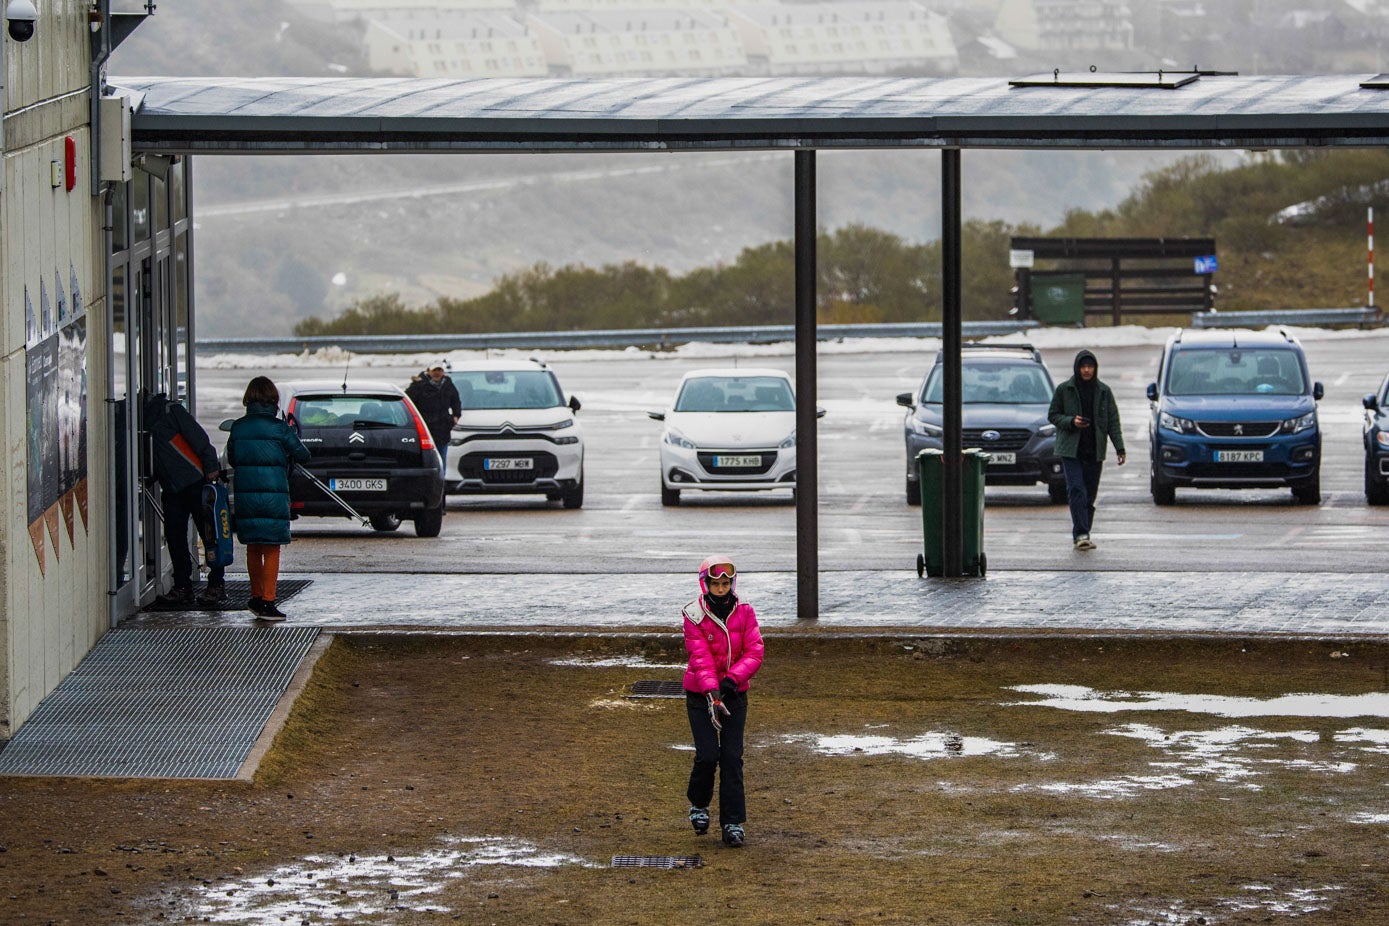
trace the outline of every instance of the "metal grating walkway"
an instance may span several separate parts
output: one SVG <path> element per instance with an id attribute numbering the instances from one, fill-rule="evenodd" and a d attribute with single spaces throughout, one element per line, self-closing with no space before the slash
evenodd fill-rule
<path id="1" fill-rule="evenodd" d="M 0 753 L 0 775 L 214 779 L 234 779 L 319 632 L 311 627 L 268 628 L 158 629 L 116 629 L 106 634 L 72 672 L 37 708 Z"/>
<path id="2" fill-rule="evenodd" d="M 646 680 L 639 680 L 632 683 L 629 698 L 683 698 L 685 694 L 682 681 Z"/>

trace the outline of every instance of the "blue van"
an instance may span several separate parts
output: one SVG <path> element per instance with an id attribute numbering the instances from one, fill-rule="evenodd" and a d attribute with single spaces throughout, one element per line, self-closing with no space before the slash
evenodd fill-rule
<path id="1" fill-rule="evenodd" d="M 1150 488 L 1155 505 L 1172 505 L 1177 487 L 1230 489 L 1288 487 L 1300 504 L 1320 504 L 1321 435 L 1315 403 L 1323 397 L 1323 384 L 1311 381 L 1301 343 L 1285 331 L 1182 331 L 1167 340 L 1158 368 L 1158 381 L 1146 387 L 1150 404 Z"/>

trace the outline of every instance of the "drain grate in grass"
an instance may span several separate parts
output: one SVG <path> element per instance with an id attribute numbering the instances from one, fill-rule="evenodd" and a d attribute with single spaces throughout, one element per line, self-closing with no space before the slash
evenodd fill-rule
<path id="1" fill-rule="evenodd" d="M 650 868 L 667 869 L 698 868 L 703 867 L 703 859 L 698 855 L 692 856 L 613 856 L 611 864 L 612 868 Z"/>
<path id="2" fill-rule="evenodd" d="M 631 691 L 628 697 L 633 698 L 682 698 L 684 694 L 682 683 L 674 681 L 650 680 L 639 680 L 632 683 Z"/>

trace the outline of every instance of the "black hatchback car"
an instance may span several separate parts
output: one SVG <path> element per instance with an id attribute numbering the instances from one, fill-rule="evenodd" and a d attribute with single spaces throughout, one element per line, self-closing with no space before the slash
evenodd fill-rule
<path id="1" fill-rule="evenodd" d="M 437 537 L 441 530 L 444 500 L 444 483 L 441 458 L 417 409 L 400 388 L 385 382 L 338 383 L 300 381 L 280 384 L 282 411 L 313 456 L 305 467 L 320 481 L 369 520 L 376 531 L 393 531 L 405 520 L 413 521 L 417 537 Z M 342 506 L 296 467 L 290 477 L 291 511 L 294 516 L 350 516 Z"/>

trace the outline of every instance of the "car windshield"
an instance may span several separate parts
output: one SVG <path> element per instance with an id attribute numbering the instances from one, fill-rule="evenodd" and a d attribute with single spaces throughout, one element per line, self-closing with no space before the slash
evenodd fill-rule
<path id="1" fill-rule="evenodd" d="M 1052 399 L 1053 386 L 1045 369 L 1034 363 L 1008 362 L 964 362 L 961 372 L 963 404 L 1048 404 Z M 943 366 L 936 363 L 929 375 L 920 401 L 924 404 L 941 404 L 943 391 Z"/>
<path id="2" fill-rule="evenodd" d="M 1237 349 L 1193 349 L 1176 351 L 1171 360 L 1167 378 L 1167 393 L 1174 396 L 1223 395 L 1303 395 L 1306 391 L 1302 367 L 1297 353 L 1293 350 L 1277 348 Z"/>
<path id="3" fill-rule="evenodd" d="M 552 374 L 545 370 L 489 370 L 485 371 L 464 371 L 453 374 L 452 378 L 460 396 L 460 407 L 465 410 L 514 409 L 539 409 L 556 407 L 564 404 L 557 384 Z"/>
<path id="4" fill-rule="evenodd" d="M 795 411 L 794 395 L 787 380 L 772 376 L 740 376 L 736 377 L 698 377 L 689 379 L 683 384 L 674 407 L 675 412 L 772 412 Z"/>
<path id="5" fill-rule="evenodd" d="M 293 416 L 300 426 L 315 428 L 347 428 L 376 426 L 407 427 L 413 423 L 409 412 L 400 397 L 376 395 L 333 395 L 329 396 L 299 396 L 294 399 Z"/>

